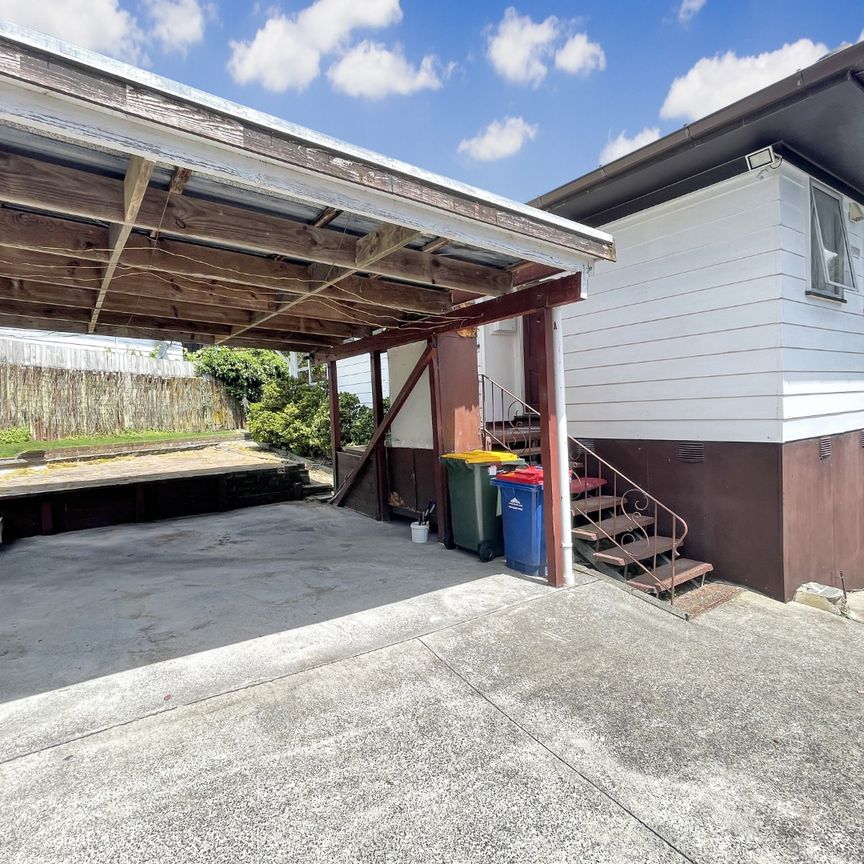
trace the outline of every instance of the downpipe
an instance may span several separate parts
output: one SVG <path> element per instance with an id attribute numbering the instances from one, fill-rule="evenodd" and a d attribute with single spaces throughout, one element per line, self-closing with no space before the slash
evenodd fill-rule
<path id="1" fill-rule="evenodd" d="M 570 492 L 570 466 L 566 395 L 564 375 L 563 328 L 563 307 L 558 306 L 553 309 L 552 345 L 554 398 L 556 413 L 557 428 L 559 476 L 558 481 L 561 524 L 560 529 L 564 586 L 574 586 L 571 503 Z"/>

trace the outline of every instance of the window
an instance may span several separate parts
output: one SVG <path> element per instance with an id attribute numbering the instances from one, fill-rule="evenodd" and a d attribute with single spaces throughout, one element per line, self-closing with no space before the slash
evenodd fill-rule
<path id="1" fill-rule="evenodd" d="M 814 184 L 811 188 L 811 292 L 825 296 L 842 299 L 845 288 L 854 288 L 850 261 L 849 250 L 840 197 Z"/>

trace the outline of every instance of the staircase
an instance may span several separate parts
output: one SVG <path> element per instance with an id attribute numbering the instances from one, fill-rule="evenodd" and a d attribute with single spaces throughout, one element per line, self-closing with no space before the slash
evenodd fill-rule
<path id="1" fill-rule="evenodd" d="M 638 590 L 658 597 L 665 596 L 673 603 L 677 589 L 698 579 L 702 585 L 706 575 L 714 570 L 712 564 L 683 557 L 683 544 L 689 528 L 683 519 L 575 438 L 570 437 L 571 501 L 573 548 L 588 564 Z M 541 421 L 540 413 L 486 375 L 481 375 L 482 437 L 486 449 L 507 449 L 534 463 L 539 462 Z"/>

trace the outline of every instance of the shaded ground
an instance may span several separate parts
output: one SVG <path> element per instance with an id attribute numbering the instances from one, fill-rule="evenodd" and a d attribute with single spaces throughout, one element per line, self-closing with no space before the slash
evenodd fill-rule
<path id="1" fill-rule="evenodd" d="M 405 525 L 381 525 L 321 506 L 292 504 L 257 510 L 274 544 L 271 556 L 198 550 L 188 537 L 155 539 L 154 528 L 241 540 L 255 525 L 256 510 L 96 532 L 115 552 L 99 569 L 106 588 L 122 551 L 146 545 L 178 558 L 172 578 L 211 579 L 257 599 L 262 614 L 282 591 L 290 600 L 283 621 L 263 618 L 256 638 L 209 648 L 181 628 L 175 634 L 184 654 L 0 705 L 4 761 L 0 774 L 0 857 L 6 862 L 150 861 L 419 862 L 860 862 L 864 857 L 864 729 L 864 630 L 859 623 L 744 593 L 686 623 L 583 573 L 576 588 L 555 592 L 463 554 L 408 544 Z M 50 573 L 61 543 L 81 534 L 27 541 L 26 558 L 43 574 Z M 121 627 L 115 640 L 93 647 L 97 654 L 129 653 L 138 636 Z M 60 607 L 73 601 L 76 587 L 69 571 L 49 589 Z M 308 588 L 327 587 L 321 621 L 312 616 L 313 599 L 290 585 L 301 578 Z M 312 525 L 321 532 L 296 558 L 283 545 Z M 354 543 L 367 571 L 352 574 L 338 543 Z M 79 579 L 86 578 L 96 559 L 97 544 L 78 560 Z M 28 680 L 50 681 L 51 651 L 41 672 L 31 659 Z M 238 600 L 237 623 L 252 614 L 249 596 Z M 200 594 L 165 599 L 200 608 Z M 426 585 L 415 576 L 426 568 L 440 580 Z M 174 613 L 146 600 L 166 623 Z M 220 601 L 218 620 L 230 620 L 229 604 Z M 139 584 L 157 577 L 140 566 Z M 0 683 L 8 680 L 10 663 L 2 663 Z M 261 588 L 275 577 L 282 589 Z M 160 577 L 151 587 L 171 591 Z"/>

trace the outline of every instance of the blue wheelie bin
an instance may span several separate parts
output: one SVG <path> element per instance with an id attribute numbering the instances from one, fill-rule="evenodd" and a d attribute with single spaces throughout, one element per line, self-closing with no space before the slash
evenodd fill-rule
<path id="1" fill-rule="evenodd" d="M 543 501 L 543 469 L 539 467 L 530 467 L 516 470 L 494 478 L 490 482 L 499 489 L 503 521 L 504 551 L 507 566 L 525 574 L 545 576 L 547 567 Z"/>

